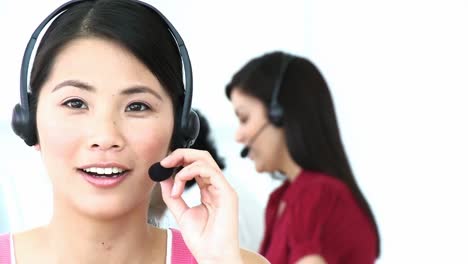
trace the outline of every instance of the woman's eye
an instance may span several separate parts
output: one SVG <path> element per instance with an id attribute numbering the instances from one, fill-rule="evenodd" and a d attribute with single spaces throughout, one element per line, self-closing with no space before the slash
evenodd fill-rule
<path id="1" fill-rule="evenodd" d="M 241 124 L 245 124 L 248 120 L 249 119 L 245 117 L 241 117 L 240 116 L 239 121 Z"/>
<path id="2" fill-rule="evenodd" d="M 138 112 L 145 111 L 150 109 L 147 104 L 141 103 L 133 103 L 129 105 L 128 105 L 125 111 L 128 112 Z"/>
<path id="3" fill-rule="evenodd" d="M 70 108 L 79 109 L 87 109 L 87 107 L 85 103 L 82 100 L 78 99 L 70 99 L 62 104 Z"/>

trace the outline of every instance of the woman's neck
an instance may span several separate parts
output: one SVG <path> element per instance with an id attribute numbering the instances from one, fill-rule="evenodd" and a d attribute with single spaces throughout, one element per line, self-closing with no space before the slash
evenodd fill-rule
<path id="1" fill-rule="evenodd" d="M 283 156 L 280 168 L 280 171 L 286 176 L 288 181 L 293 182 L 302 170 L 302 169 L 293 159 L 287 150 L 285 150 Z"/>
<path id="2" fill-rule="evenodd" d="M 56 204 L 54 209 L 54 214 L 50 223 L 45 229 L 45 238 L 49 252 L 54 256 L 55 263 L 150 263 L 149 260 L 154 260 L 160 257 L 165 257 L 165 236 L 155 234 L 163 232 L 147 225 L 147 208 L 138 208 L 134 211 L 114 219 L 98 219 L 77 213 L 68 207 Z"/>

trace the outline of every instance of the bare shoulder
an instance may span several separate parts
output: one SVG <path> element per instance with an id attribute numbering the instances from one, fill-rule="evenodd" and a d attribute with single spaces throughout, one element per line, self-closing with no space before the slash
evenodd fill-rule
<path id="1" fill-rule="evenodd" d="M 20 242 L 25 244 L 38 242 L 41 241 L 44 231 L 44 227 L 39 227 L 34 229 L 33 229 L 15 233 L 12 234 L 14 242 Z"/>
<path id="2" fill-rule="evenodd" d="M 245 249 L 241 249 L 241 254 L 243 262 L 247 264 L 248 263 L 268 264 L 270 263 L 268 260 L 259 254 L 249 250 Z"/>
<path id="3" fill-rule="evenodd" d="M 13 233 L 12 235 L 15 255 L 17 263 L 37 263 L 37 257 L 33 257 L 40 255 L 45 243 L 43 242 L 44 234 L 44 227 L 40 227 L 34 229 L 16 233 Z"/>

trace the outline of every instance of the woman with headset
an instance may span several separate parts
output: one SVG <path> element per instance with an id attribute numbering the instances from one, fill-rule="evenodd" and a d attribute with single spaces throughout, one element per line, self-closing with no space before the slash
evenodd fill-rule
<path id="1" fill-rule="evenodd" d="M 21 103 L 15 107 L 12 121 L 13 129 L 28 145 L 33 146 L 40 152 L 52 184 L 53 194 L 53 214 L 48 224 L 28 231 L 0 236 L 0 263 L 227 263 L 267 263 L 261 256 L 239 248 L 237 233 L 237 196 L 210 155 L 206 152 L 186 148 L 195 140 L 198 131 L 196 114 L 191 111 L 191 69 L 187 52 L 179 35 L 172 26 L 154 7 L 138 1 L 122 0 L 98 0 L 94 1 L 72 1 L 61 6 L 45 19 L 33 34 L 25 52 L 21 73 Z M 161 180 L 164 201 L 177 220 L 180 230 L 164 230 L 147 225 L 147 213 L 151 191 L 155 183 L 151 179 Z M 190 209 L 181 197 L 185 182 L 195 179 L 201 190 L 201 204 Z M 33 61 L 30 82 L 27 78 L 30 59 L 35 42 L 41 30 L 54 19 L 42 38 Z M 163 181 L 162 172 L 180 166 L 173 177 Z M 184 91 L 182 66 L 186 77 Z"/>
<path id="2" fill-rule="evenodd" d="M 377 224 L 370 207 L 359 188 L 351 170 L 340 136 L 331 94 L 323 77 L 317 68 L 307 59 L 280 52 L 272 52 L 252 59 L 236 73 L 226 87 L 226 93 L 240 122 L 235 139 L 246 146 L 240 155 L 252 159 L 258 172 L 280 173 L 286 177 L 284 183 L 271 194 L 267 206 L 264 238 L 259 251 L 272 263 L 329 263 L 363 264 L 374 263 L 379 254 L 380 246 Z"/>

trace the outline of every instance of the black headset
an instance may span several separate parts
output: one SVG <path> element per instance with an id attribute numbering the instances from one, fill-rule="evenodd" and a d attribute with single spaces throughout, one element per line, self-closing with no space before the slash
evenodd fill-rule
<path id="1" fill-rule="evenodd" d="M 32 52 L 38 37 L 46 25 L 57 16 L 71 7 L 79 3 L 90 0 L 74 0 L 63 4 L 45 18 L 33 33 L 28 43 L 23 56 L 20 75 L 20 103 L 15 106 L 13 110 L 12 121 L 12 127 L 15 134 L 22 138 L 28 146 L 32 146 L 38 143 L 36 128 L 36 123 L 30 107 L 30 95 L 28 92 L 29 81 L 28 80 L 28 71 Z M 177 111 L 177 126 L 173 143 L 174 147 L 190 147 L 195 141 L 198 135 L 200 126 L 198 115 L 191 108 L 193 90 L 192 75 L 192 70 L 189 55 L 182 38 L 174 27 L 162 13 L 154 7 L 146 3 L 136 0 L 134 1 L 152 10 L 164 21 L 175 40 L 182 61 L 185 79 L 185 84 L 184 99 L 182 109 Z"/>
<path id="2" fill-rule="evenodd" d="M 285 73 L 287 69 L 289 64 L 295 57 L 286 53 L 282 53 L 282 57 L 281 62 L 279 73 L 274 83 L 271 101 L 270 104 L 268 114 L 269 121 L 276 127 L 281 127 L 283 123 L 283 119 L 284 111 L 278 100 L 280 89 L 282 85 Z"/>

